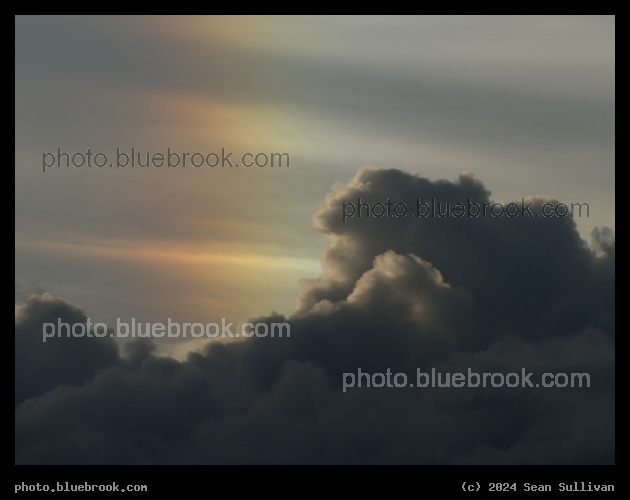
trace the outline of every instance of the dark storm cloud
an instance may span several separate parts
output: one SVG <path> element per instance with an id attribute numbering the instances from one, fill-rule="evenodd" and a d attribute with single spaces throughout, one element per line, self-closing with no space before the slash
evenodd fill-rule
<path id="1" fill-rule="evenodd" d="M 320 230 L 331 237 L 331 245 L 325 250 L 323 264 L 330 272 L 302 291 L 297 312 L 306 311 L 329 293 L 345 296 L 354 288 L 356 280 L 372 267 L 373 260 L 388 250 L 401 254 L 416 254 L 434 265 L 451 285 L 462 287 L 474 295 L 481 321 L 487 316 L 493 328 L 508 327 L 522 332 L 535 326 L 534 330 L 544 337 L 549 329 L 558 328 L 563 331 L 583 325 L 606 326 L 595 319 L 602 309 L 611 308 L 610 289 L 593 291 L 593 284 L 599 280 L 599 267 L 611 267 L 614 257 L 614 243 L 609 229 L 597 231 L 595 241 L 608 241 L 605 255 L 594 259 L 592 251 L 580 237 L 572 217 L 529 217 L 521 208 L 531 203 L 530 212 L 540 215 L 542 202 L 558 204 L 558 200 L 534 196 L 512 201 L 520 208 L 516 217 L 428 217 L 423 219 L 402 217 L 354 217 L 342 222 L 343 203 L 362 201 L 369 204 L 384 203 L 391 197 L 392 203 L 403 202 L 415 217 L 418 197 L 422 203 L 434 199 L 444 207 L 446 203 L 492 203 L 488 193 L 480 182 L 470 175 L 461 175 L 457 183 L 442 181 L 434 182 L 394 170 L 363 168 L 346 187 L 328 196 L 324 206 L 315 219 Z M 614 279 L 609 271 L 607 279 Z"/>
<path id="2" fill-rule="evenodd" d="M 108 337 L 95 338 L 67 336 L 67 326 L 62 336 L 43 341 L 43 325 L 47 323 L 55 325 L 55 331 L 60 322 L 71 326 L 75 324 L 85 324 L 87 319 L 81 308 L 73 305 L 64 300 L 45 293 L 41 295 L 33 295 L 25 299 L 17 315 L 15 325 L 15 362 L 16 368 L 15 401 L 16 405 L 31 397 L 38 396 L 62 384 L 74 386 L 82 384 L 91 378 L 97 370 L 117 363 L 118 357 L 116 344 Z M 51 334 L 52 328 L 47 326 L 47 332 Z M 81 329 L 76 328 L 75 332 L 80 335 Z"/>
<path id="3" fill-rule="evenodd" d="M 347 184 L 334 189 L 315 216 L 315 224 L 331 241 L 323 257 L 325 275 L 304 284 L 291 319 L 291 338 L 253 338 L 241 343 L 209 344 L 203 353 L 190 354 L 185 363 L 153 355 L 150 344 L 132 344 L 123 360 L 103 346 L 103 361 L 69 382 L 58 375 L 59 367 L 49 369 L 46 385 L 30 388 L 30 396 L 16 408 L 16 463 L 614 463 L 614 235 L 607 229 L 596 230 L 592 247 L 581 241 L 571 218 L 356 218 L 341 222 L 344 202 L 404 202 L 415 211 L 416 198 L 444 201 L 493 201 L 480 181 L 465 174 L 456 182 L 432 181 L 395 170 L 364 168 Z M 403 372 L 415 383 L 416 368 L 446 372 L 535 372 L 589 372 L 591 388 L 365 388 L 342 391 L 343 372 Z M 25 373 L 17 354 L 37 343 L 42 321 L 52 315 L 40 311 L 50 303 L 63 304 L 64 314 L 72 313 L 72 306 L 43 297 L 31 297 L 16 327 L 17 384 Z M 63 361 L 72 371 L 79 359 L 70 355 Z M 531 196 L 532 210 L 548 199 Z M 283 316 L 272 316 L 251 321 L 280 322 Z"/>

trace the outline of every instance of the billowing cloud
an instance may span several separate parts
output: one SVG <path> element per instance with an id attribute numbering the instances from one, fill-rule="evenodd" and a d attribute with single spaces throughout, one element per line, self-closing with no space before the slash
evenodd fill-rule
<path id="1" fill-rule="evenodd" d="M 415 217 L 418 199 L 447 203 L 494 203 L 484 185 L 470 174 L 462 174 L 457 182 L 435 182 L 405 172 L 365 167 L 348 184 L 335 186 L 314 217 L 315 226 L 331 240 L 323 256 L 324 275 L 315 280 L 304 280 L 292 315 L 255 318 L 258 322 L 290 322 L 290 338 L 252 338 L 242 342 L 208 344 L 203 353 L 191 353 L 185 362 L 156 356 L 148 343 L 132 344 L 125 355 L 113 354 L 111 343 L 41 342 L 41 322 L 56 315 L 84 319 L 80 309 L 47 295 L 31 296 L 20 309 L 16 322 L 16 463 L 420 463 L 509 463 L 556 464 L 614 463 L 614 235 L 604 227 L 594 232 L 591 246 L 582 240 L 571 217 Z M 544 373 L 590 373 L 590 387 L 488 387 L 484 388 L 358 387 L 343 389 L 344 373 L 403 373 L 415 384 L 417 371 L 519 373 L 525 369 L 536 383 Z M 345 207 L 360 200 L 365 203 L 404 203 L 412 217 L 343 217 Z M 559 203 L 540 194 L 512 202 L 539 214 L 543 203 Z M 27 353 L 37 350 L 38 359 L 29 363 Z"/>
<path id="2" fill-rule="evenodd" d="M 27 297 L 20 307 L 16 308 L 15 329 L 15 363 L 16 369 L 15 400 L 16 405 L 31 397 L 38 396 L 60 385 L 79 386 L 86 382 L 100 369 L 112 366 L 118 362 L 117 346 L 109 336 L 87 338 L 84 327 L 77 326 L 73 331 L 73 325 L 86 325 L 87 318 L 81 308 L 73 305 L 63 299 L 54 297 L 47 293 Z M 44 330 L 48 335 L 62 331 L 62 335 L 51 338 L 44 342 Z"/>

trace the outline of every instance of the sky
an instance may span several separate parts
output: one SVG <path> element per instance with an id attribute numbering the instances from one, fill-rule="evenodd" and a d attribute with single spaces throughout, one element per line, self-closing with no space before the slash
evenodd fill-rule
<path id="1" fill-rule="evenodd" d="M 614 313 L 615 17 L 608 16 L 17 16 L 15 20 L 15 361 L 16 463 L 441 463 L 614 463 Z M 345 374 L 362 370 L 416 373 L 417 367 L 446 371 L 590 372 L 591 388 L 469 388 L 461 389 L 344 388 Z M 111 330 L 132 320 L 145 323 L 288 322 L 291 338 L 43 338 L 44 323 L 102 321 Z M 416 202 L 433 198 L 445 202 L 513 203 L 540 211 L 543 203 L 588 203 L 588 217 L 415 217 Z M 170 153 L 216 159 L 218 166 L 108 166 L 133 149 L 136 158 Z M 410 217 L 347 217 L 358 198 L 372 205 L 390 200 L 410 207 Z M 53 165 L 61 153 L 85 153 L 107 155 L 105 167 Z M 150 413 L 185 422 L 173 428 L 143 425 Z M 262 165 L 245 166 L 245 152 Z M 285 163 L 269 165 L 272 154 Z"/>

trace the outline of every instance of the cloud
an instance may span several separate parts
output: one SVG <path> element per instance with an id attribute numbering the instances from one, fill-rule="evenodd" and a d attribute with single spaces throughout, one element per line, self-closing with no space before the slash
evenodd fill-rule
<path id="1" fill-rule="evenodd" d="M 90 379 L 99 369 L 111 366 L 118 362 L 117 347 L 111 338 L 67 337 L 68 327 L 64 327 L 63 335 L 43 342 L 43 325 L 50 322 L 57 332 L 58 322 L 68 324 L 70 328 L 75 324 L 86 324 L 87 318 L 81 308 L 47 293 L 27 297 L 16 310 L 15 329 L 15 404 L 23 402 L 29 398 L 38 396 L 60 385 L 79 386 Z M 53 330 L 48 326 L 48 334 Z M 81 329 L 74 330 L 79 334 Z"/>
<path id="2" fill-rule="evenodd" d="M 590 247 L 579 236 L 572 218 L 488 217 L 467 218 L 371 217 L 342 219 L 344 203 L 362 201 L 367 203 L 402 202 L 415 211 L 417 198 L 453 202 L 494 202 L 481 182 L 470 174 L 462 174 L 456 182 L 434 181 L 399 171 L 367 167 L 329 194 L 313 219 L 316 226 L 330 241 L 323 257 L 324 274 L 316 280 L 304 280 L 291 317 L 272 315 L 251 321 L 291 323 L 291 338 L 255 338 L 227 344 L 209 343 L 202 353 L 191 353 L 185 362 L 155 356 L 148 343 L 131 345 L 125 356 L 113 352 L 111 343 L 41 344 L 41 322 L 57 314 L 85 318 L 73 305 L 47 295 L 33 296 L 26 300 L 16 321 L 16 463 L 148 463 L 152 464 L 217 463 L 502 463 L 559 464 L 614 463 L 614 234 L 604 227 L 595 231 Z M 554 373 L 589 372 L 590 388 L 355 388 L 342 391 L 343 373 L 357 373 L 359 367 L 363 372 L 404 373 L 415 383 L 416 371 L 514 373 Z M 532 203 L 533 213 L 550 199 L 541 195 L 513 201 Z M 40 356 L 27 363 L 25 353 L 36 345 Z M 86 369 L 84 359 L 89 353 L 95 361 Z"/>

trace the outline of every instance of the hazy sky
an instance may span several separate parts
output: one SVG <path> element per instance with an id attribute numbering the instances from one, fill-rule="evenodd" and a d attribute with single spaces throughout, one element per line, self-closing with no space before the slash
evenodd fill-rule
<path id="1" fill-rule="evenodd" d="M 614 235 L 598 228 L 595 246 L 605 254 L 596 256 L 587 246 L 596 227 L 614 228 L 615 17 L 611 16 L 363 16 L 255 17 L 17 16 L 16 21 L 16 328 L 26 331 L 27 319 L 46 317 L 48 303 L 114 327 L 117 318 L 150 322 L 211 322 L 281 315 L 305 322 L 306 337 L 326 328 L 309 323 L 313 314 L 330 314 L 330 329 L 343 337 L 346 318 L 341 302 L 391 317 L 402 306 L 377 298 L 381 271 L 401 298 L 407 284 L 392 270 L 410 268 L 436 308 L 414 327 L 451 331 L 451 348 L 464 349 L 475 360 L 495 342 L 519 343 L 501 338 L 500 331 L 544 343 L 524 348 L 531 359 L 553 347 L 554 330 L 577 353 L 569 364 L 579 365 L 592 342 L 601 347 L 601 361 L 614 359 L 614 331 L 610 321 L 613 274 L 592 275 L 594 269 L 614 269 Z M 358 196 L 412 200 L 427 193 L 475 195 L 497 202 L 548 199 L 590 204 L 589 217 L 548 221 L 533 228 L 505 219 L 456 223 L 435 221 L 413 227 L 373 220 L 342 225 L 342 204 Z M 43 156 L 59 150 L 68 153 L 102 152 L 114 160 L 117 151 L 148 153 L 231 153 L 234 163 L 245 153 L 288 153 L 291 164 L 282 167 L 192 168 L 49 168 L 43 171 Z M 490 438 L 485 443 L 451 449 L 444 457 L 427 452 L 427 462 L 567 461 L 565 454 L 519 445 L 512 455 Z M 341 358 L 328 364 L 304 347 L 284 347 L 274 356 L 243 347 L 245 357 L 267 367 L 267 359 L 283 359 L 306 385 L 313 376 L 318 386 L 342 368 Z M 534 299 L 496 310 L 482 299 L 523 285 L 556 291 L 557 307 Z M 176 446 L 157 459 L 154 452 L 104 453 L 103 462 L 222 461 Z M 187 352 L 201 349 L 206 339 L 186 342 L 161 340 L 153 353 L 173 355 L 185 371 Z M 23 462 L 64 462 L 84 455 L 54 451 L 38 456 L 28 449 L 29 429 L 22 431 Z M 462 296 L 430 295 L 439 278 L 425 278 L 426 261 L 437 268 L 445 282 L 462 289 Z M 469 330 L 487 333 L 484 343 L 467 342 L 463 327 L 444 318 L 468 314 L 479 322 Z M 52 398 L 45 406 L 54 413 L 54 388 L 34 385 L 28 397 Z M 114 349 L 105 356 L 96 349 L 94 356 L 105 368 L 123 363 Z M 370 461 L 423 461 L 412 453 L 397 458 L 390 449 Z M 593 460 L 606 463 L 612 455 L 609 434 Z M 594 309 L 573 324 L 565 315 L 585 308 L 584 300 Z M 285 450 L 271 461 L 310 461 Z M 215 432 L 207 421 L 194 431 L 207 440 Z M 258 461 L 256 449 L 225 461 Z M 241 388 L 244 408 L 254 403 L 253 388 Z M 546 431 L 523 424 L 519 439 L 529 432 L 541 439 Z M 615 405 L 607 389 L 597 395 L 608 410 Z M 338 440 L 344 463 L 359 460 Z M 332 462 L 330 451 L 310 455 L 314 461 Z M 80 408 L 90 397 L 65 394 Z M 572 298 L 572 286 L 583 286 L 585 299 Z M 578 458 L 594 451 L 577 443 Z M 80 387 L 91 370 L 72 380 Z M 322 365 L 303 367 L 291 364 L 319 361 Z M 427 360 L 455 361 L 437 354 Z M 219 354 L 203 351 L 208 363 Z M 521 323 L 531 316 L 541 322 Z"/>

